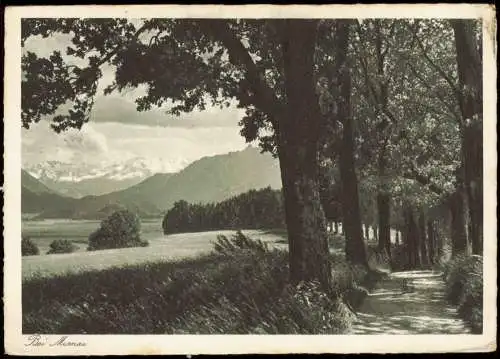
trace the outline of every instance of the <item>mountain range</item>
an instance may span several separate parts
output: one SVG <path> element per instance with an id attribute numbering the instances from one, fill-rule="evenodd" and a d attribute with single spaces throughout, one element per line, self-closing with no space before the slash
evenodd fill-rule
<path id="1" fill-rule="evenodd" d="M 45 211 L 48 206 L 52 206 L 58 208 L 66 207 L 73 203 L 75 199 L 62 196 L 49 188 L 34 177 L 25 170 L 21 170 L 21 182 L 22 186 L 21 197 L 21 207 L 22 213 L 40 213 Z"/>
<path id="2" fill-rule="evenodd" d="M 22 213 L 38 213 L 38 218 L 101 219 L 118 208 L 127 208 L 135 211 L 142 217 L 158 216 L 167 211 L 177 200 L 185 200 L 191 203 L 199 203 L 218 202 L 252 189 L 257 189 L 269 186 L 276 189 L 281 188 L 281 180 L 279 166 L 279 162 L 269 154 L 261 154 L 257 148 L 249 146 L 244 150 L 221 155 L 206 157 L 194 162 L 179 172 L 175 173 L 157 173 L 127 188 L 101 195 L 88 195 L 81 198 L 71 198 L 63 195 L 64 187 L 60 190 L 56 181 L 48 181 L 42 176 L 37 179 L 26 171 L 22 171 Z"/>
<path id="3" fill-rule="evenodd" d="M 85 163 L 79 163 L 77 167 L 72 163 L 67 163 L 56 161 L 49 161 L 25 167 L 26 172 L 27 172 L 50 189 L 65 196 L 77 198 L 81 198 L 90 195 L 101 195 L 124 189 L 134 185 L 154 174 L 146 160 L 141 158 L 134 158 L 121 163 L 115 163 L 97 168 Z"/>

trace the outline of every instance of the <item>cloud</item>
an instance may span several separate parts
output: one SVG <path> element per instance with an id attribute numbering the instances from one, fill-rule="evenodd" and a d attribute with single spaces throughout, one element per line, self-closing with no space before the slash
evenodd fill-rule
<path id="1" fill-rule="evenodd" d="M 81 131 L 72 130 L 65 134 L 62 138 L 68 149 L 85 152 L 91 154 L 102 154 L 108 152 L 108 149 L 106 137 L 102 134 L 94 130 L 92 126 L 84 126 Z"/>
<path id="2" fill-rule="evenodd" d="M 57 134 L 50 129 L 47 122 L 42 122 L 22 132 L 22 156 L 23 166 L 28 167 L 48 161 L 56 161 L 72 164 L 76 168 L 91 168 L 98 169 L 111 164 L 123 163 L 130 160 L 139 159 L 148 163 L 148 167 L 154 172 L 175 172 L 180 170 L 190 163 L 203 157 L 244 149 L 246 144 L 236 127 L 196 127 L 192 128 L 174 127 L 158 127 L 110 122 L 102 123 L 89 123 L 83 126 L 82 131 L 72 130 Z"/>
<path id="3" fill-rule="evenodd" d="M 66 55 L 66 50 L 68 46 L 73 46 L 71 40 L 72 36 L 69 34 L 56 33 L 46 38 L 44 38 L 40 35 L 29 37 L 22 48 L 23 53 L 27 51 L 33 52 L 38 56 L 47 58 L 55 51 L 61 52 L 61 55 L 67 63 L 78 66 L 88 66 L 88 60 Z"/>
<path id="4" fill-rule="evenodd" d="M 22 160 L 24 165 L 30 165 L 53 160 L 62 162 L 83 161 L 97 161 L 106 157 L 109 150 L 106 137 L 91 126 L 84 126 L 80 131 L 73 129 L 57 134 L 50 128 L 48 122 L 43 121 L 39 123 L 32 125 L 29 130 L 22 129 Z"/>
<path id="5" fill-rule="evenodd" d="M 97 122 L 112 122 L 128 124 L 135 124 L 149 126 L 174 127 L 194 128 L 195 127 L 238 127 L 238 123 L 244 114 L 243 110 L 232 107 L 225 109 L 221 109 L 212 107 L 204 111 L 195 111 L 177 116 L 167 114 L 166 110 L 154 109 L 144 112 L 138 112 L 133 99 L 124 97 L 112 96 L 101 96 L 96 99 L 91 116 L 91 120 Z"/>
<path id="6" fill-rule="evenodd" d="M 146 158 L 155 163 L 155 171 L 164 172 L 171 172 L 181 170 L 185 165 L 203 157 L 244 149 L 245 142 L 236 128 L 226 127 L 200 128 L 164 127 L 156 127 L 126 124 L 110 123 L 95 123 L 95 128 L 106 136 L 110 150 L 127 158 L 139 157 Z"/>
<path id="7" fill-rule="evenodd" d="M 115 122 L 129 124 L 137 124 L 151 126 L 178 127 L 192 128 L 197 127 L 235 127 L 244 114 L 243 110 L 238 109 L 234 106 L 226 109 L 208 107 L 206 111 L 196 111 L 178 116 L 169 115 L 165 113 L 166 109 L 156 109 L 145 112 L 138 112 L 136 108 L 135 99 L 146 94 L 146 87 L 141 85 L 137 88 L 106 96 L 103 93 L 104 88 L 113 83 L 116 67 L 106 64 L 101 67 L 102 76 L 99 82 L 97 95 L 91 116 L 91 120 L 95 122 Z M 55 34 L 46 38 L 39 36 L 29 38 L 26 42 L 23 51 L 35 52 L 38 56 L 47 57 L 55 50 L 61 51 L 63 57 L 68 63 L 80 66 L 87 66 L 87 60 L 65 55 L 67 47 L 72 45 L 70 34 Z"/>

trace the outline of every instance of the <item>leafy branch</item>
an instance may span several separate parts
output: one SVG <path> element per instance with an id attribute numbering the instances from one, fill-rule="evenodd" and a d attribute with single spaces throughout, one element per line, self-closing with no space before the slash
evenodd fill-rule
<path id="1" fill-rule="evenodd" d="M 226 21 L 218 19 L 201 23 L 203 28 L 210 33 L 225 46 L 228 52 L 230 61 L 235 65 L 243 65 L 245 69 L 245 76 L 248 83 L 251 87 L 252 95 L 258 107 L 269 115 L 274 127 L 277 128 L 278 124 L 276 119 L 280 117 L 284 112 L 284 107 L 282 103 L 276 96 L 271 88 L 264 82 L 264 76 L 253 60 L 250 54 L 231 28 Z"/>
<path id="2" fill-rule="evenodd" d="M 461 123 L 461 117 L 453 106 L 448 103 L 441 94 L 432 87 L 419 73 L 411 63 L 407 64 L 410 69 L 412 73 L 421 83 L 428 91 L 433 93 L 440 101 L 455 117 L 455 118 L 460 125 Z"/>
<path id="3" fill-rule="evenodd" d="M 430 57 L 427 50 L 423 44 L 421 40 L 417 34 L 415 34 L 414 37 L 417 44 L 421 51 L 424 58 L 432 68 L 434 68 L 443 79 L 449 84 L 450 88 L 453 92 L 457 99 L 460 100 L 460 92 L 455 83 L 447 73 L 433 60 Z"/>

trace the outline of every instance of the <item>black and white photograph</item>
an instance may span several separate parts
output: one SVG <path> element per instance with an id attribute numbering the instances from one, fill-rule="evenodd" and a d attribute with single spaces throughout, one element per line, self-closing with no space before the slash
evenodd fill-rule
<path id="1" fill-rule="evenodd" d="M 496 345 L 496 22 L 494 5 L 447 5 L 251 6 L 73 6 L 7 7 L 5 24 L 4 243 L 5 336 L 7 353 L 29 355 L 260 353 L 495 351 Z"/>

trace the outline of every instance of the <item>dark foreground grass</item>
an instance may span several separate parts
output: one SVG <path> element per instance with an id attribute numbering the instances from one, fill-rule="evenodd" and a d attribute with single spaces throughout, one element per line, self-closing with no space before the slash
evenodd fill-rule
<path id="1" fill-rule="evenodd" d="M 237 236 L 228 241 L 221 240 L 214 253 L 197 258 L 172 263 L 157 263 L 58 276 L 50 278 L 32 278 L 23 282 L 22 293 L 23 317 L 23 333 L 78 334 L 293 334 L 342 334 L 348 329 L 353 315 L 341 298 L 348 298 L 359 292 L 357 285 L 367 278 L 367 273 L 360 269 L 351 268 L 339 257 L 332 257 L 335 295 L 325 295 L 316 283 L 302 283 L 297 286 L 291 286 L 288 281 L 288 254 L 284 251 L 267 249 L 266 245 L 255 241 L 243 240 Z"/>
<path id="2" fill-rule="evenodd" d="M 469 325 L 473 333 L 478 334 L 482 334 L 483 320 L 483 261 L 481 256 L 474 255 L 472 256 L 459 256 L 449 261 L 444 268 L 444 278 L 446 282 L 446 292 L 449 301 L 458 307 L 458 312 Z"/>

